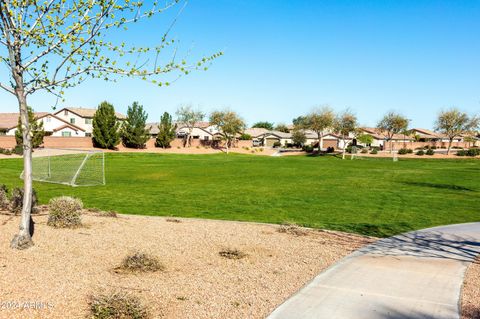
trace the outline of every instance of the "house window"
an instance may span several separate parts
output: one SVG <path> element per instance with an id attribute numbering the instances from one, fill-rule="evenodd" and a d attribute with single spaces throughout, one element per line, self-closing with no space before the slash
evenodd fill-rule
<path id="1" fill-rule="evenodd" d="M 207 141 L 209 140 L 209 136 L 204 136 L 204 140 Z"/>
<path id="2" fill-rule="evenodd" d="M 68 116 L 68 110 L 64 110 L 64 115 L 67 116 Z"/>
<path id="3" fill-rule="evenodd" d="M 70 122 L 71 124 L 75 124 L 75 118 L 70 118 Z"/>
<path id="4" fill-rule="evenodd" d="M 62 137 L 71 137 L 71 132 L 67 131 L 63 131 L 65 132 L 62 132 Z"/>
<path id="5" fill-rule="evenodd" d="M 92 124 L 92 119 L 88 118 L 85 119 L 85 124 Z"/>
<path id="6" fill-rule="evenodd" d="M 87 137 L 91 137 L 92 135 L 92 133 L 85 133 L 86 138 Z"/>
<path id="7" fill-rule="evenodd" d="M 46 119 L 46 122 L 49 123 L 51 122 L 51 118 L 49 115 Z"/>

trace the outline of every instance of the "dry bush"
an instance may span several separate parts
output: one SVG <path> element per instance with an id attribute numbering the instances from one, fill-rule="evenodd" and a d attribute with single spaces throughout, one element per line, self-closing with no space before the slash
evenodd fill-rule
<path id="1" fill-rule="evenodd" d="M 138 297 L 121 292 L 112 292 L 110 293 L 91 296 L 89 302 L 91 314 L 93 319 L 145 319 L 150 318 L 147 310 L 143 305 Z"/>
<path id="2" fill-rule="evenodd" d="M 15 214 L 21 213 L 23 205 L 24 190 L 18 187 L 13 189 L 12 194 L 10 201 L 10 211 Z M 33 189 L 32 196 L 31 212 L 36 214 L 37 197 L 35 189 Z"/>
<path id="3" fill-rule="evenodd" d="M 308 231 L 306 229 L 302 228 L 297 225 L 293 224 L 283 224 L 279 226 L 280 227 L 276 230 L 280 233 L 285 233 L 297 236 L 304 236 L 308 235 Z"/>
<path id="4" fill-rule="evenodd" d="M 160 262 L 157 257 L 144 253 L 136 252 L 130 255 L 129 255 L 123 259 L 122 264 L 115 270 L 120 270 L 134 272 L 151 272 L 162 271 L 166 269 Z"/>
<path id="5" fill-rule="evenodd" d="M 81 212 L 83 207 L 83 203 L 80 199 L 64 196 L 61 197 L 53 198 L 49 201 L 49 217 L 47 223 L 47 225 L 57 228 L 73 228 L 81 226 Z"/>
<path id="6" fill-rule="evenodd" d="M 228 259 L 241 259 L 247 256 L 247 254 L 237 249 L 233 249 L 227 248 L 220 251 L 219 254 L 221 256 Z"/>
<path id="7" fill-rule="evenodd" d="M 174 218 L 166 218 L 167 223 L 168 222 L 177 223 L 181 223 L 181 220 Z"/>
<path id="8" fill-rule="evenodd" d="M 0 185 L 0 210 L 4 210 L 8 209 L 10 203 L 8 197 L 8 188 L 5 186 L 7 185 Z"/>

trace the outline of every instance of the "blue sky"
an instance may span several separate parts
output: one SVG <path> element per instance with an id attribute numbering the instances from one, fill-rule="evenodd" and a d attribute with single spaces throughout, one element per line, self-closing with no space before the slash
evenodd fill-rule
<path id="1" fill-rule="evenodd" d="M 363 125 L 374 125 L 382 114 L 390 110 L 399 111 L 412 120 L 412 126 L 432 127 L 436 113 L 441 109 L 456 106 L 468 112 L 480 113 L 480 1 L 437 1 L 415 0 L 350 1 L 210 0 L 191 0 L 181 15 L 171 35 L 180 41 L 181 52 L 192 50 L 192 59 L 221 50 L 226 54 L 215 61 L 207 72 L 197 72 L 181 79 L 169 87 L 160 88 L 140 80 L 124 79 L 117 83 L 91 81 L 66 92 L 66 103 L 57 106 L 75 106 L 94 107 L 104 100 L 112 102 L 118 111 L 125 112 L 128 104 L 136 100 L 145 106 L 151 121 L 156 121 L 165 110 L 173 114 L 180 104 L 190 103 L 208 112 L 212 110 L 227 107 L 236 111 L 250 124 L 257 120 L 289 123 L 293 117 L 306 113 L 318 105 L 328 104 L 338 111 L 347 107 L 355 111 Z M 173 11 L 137 25 L 120 36 L 128 43 L 139 45 L 153 45 L 176 13 Z M 49 110 L 56 100 L 52 96 L 38 94 L 31 97 L 29 103 L 37 110 Z M 16 111 L 15 100 L 5 93 L 0 93 L 2 111 Z"/>

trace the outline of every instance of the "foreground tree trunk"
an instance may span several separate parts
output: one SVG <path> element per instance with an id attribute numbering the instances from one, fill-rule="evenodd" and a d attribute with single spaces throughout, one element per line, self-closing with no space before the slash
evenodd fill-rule
<path id="1" fill-rule="evenodd" d="M 449 138 L 449 141 L 447 151 L 447 155 L 451 154 L 450 153 L 451 147 L 453 140 L 453 138 Z"/>
<path id="2" fill-rule="evenodd" d="M 21 215 L 21 220 L 19 228 L 19 233 L 15 235 L 11 242 L 11 248 L 18 249 L 26 249 L 34 245 L 31 236 L 31 231 L 30 227 L 31 219 L 32 193 L 33 192 L 32 185 L 32 145 L 30 128 L 30 124 L 28 120 L 28 116 L 27 103 L 23 87 L 23 80 L 20 78 L 20 84 L 18 80 L 16 90 L 20 113 L 21 123 L 23 130 L 23 150 L 24 170 L 23 174 L 24 182 L 24 188 L 23 205 Z"/>

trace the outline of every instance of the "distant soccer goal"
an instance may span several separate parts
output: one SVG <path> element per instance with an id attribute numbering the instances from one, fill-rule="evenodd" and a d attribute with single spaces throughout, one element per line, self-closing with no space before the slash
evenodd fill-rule
<path id="1" fill-rule="evenodd" d="M 32 173 L 34 181 L 62 184 L 73 186 L 88 186 L 105 185 L 105 159 L 103 151 L 89 150 L 63 149 L 41 149 L 34 152 L 32 156 Z M 23 171 L 21 177 L 23 179 Z"/>

